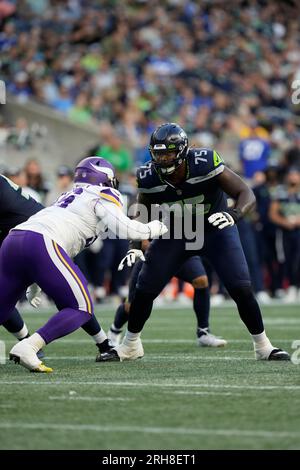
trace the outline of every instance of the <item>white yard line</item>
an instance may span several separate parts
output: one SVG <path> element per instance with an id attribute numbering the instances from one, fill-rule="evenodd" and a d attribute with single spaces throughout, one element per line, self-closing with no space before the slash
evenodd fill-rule
<path id="1" fill-rule="evenodd" d="M 300 438 L 300 432 L 284 431 L 279 431 L 261 430 L 257 429 L 253 430 L 245 429 L 219 429 L 203 428 L 157 427 L 135 426 L 113 426 L 86 424 L 78 424 L 44 423 L 38 422 L 34 423 L 2 422 L 0 425 L 0 429 L 38 430 L 71 431 L 76 432 L 89 431 L 103 433 L 113 433 L 117 432 L 134 433 L 157 434 L 193 435 L 207 435 L 229 437 L 235 436 L 238 437 L 270 438 L 274 439 L 291 438 Z"/>
<path id="2" fill-rule="evenodd" d="M 240 358 L 233 356 L 219 356 L 215 355 L 211 356 L 201 355 L 180 355 L 182 356 L 165 354 L 166 355 L 159 355 L 147 353 L 146 357 L 142 360 L 148 362 L 154 360 L 170 360 L 183 361 L 188 360 L 205 361 L 209 360 L 210 361 L 250 361 L 248 360 L 255 361 L 254 357 L 246 357 Z M 45 356 L 44 361 L 68 360 L 71 361 L 86 361 L 86 360 L 90 361 L 94 358 L 91 356 Z"/>
<path id="3" fill-rule="evenodd" d="M 133 400 L 132 398 L 116 397 L 97 397 L 69 395 L 64 395 L 60 396 L 49 396 L 48 399 L 51 400 L 56 400 L 61 401 L 70 400 L 75 401 L 73 400 L 83 401 L 87 401 L 91 402 L 96 401 L 124 401 L 128 402 Z"/>
<path id="4" fill-rule="evenodd" d="M 196 344 L 196 339 L 143 339 L 142 337 L 142 342 L 146 344 Z M 89 344 L 93 345 L 94 343 L 92 339 L 62 339 L 56 340 L 60 343 L 67 344 Z M 248 339 L 229 339 L 226 337 L 225 339 L 230 343 L 235 343 L 248 344 L 251 346 L 252 343 L 250 338 Z M 278 342 L 290 343 L 294 340 L 292 339 L 276 339 L 272 336 L 272 343 Z M 17 340 L 13 339 L 9 339 L 4 341 L 9 344 L 15 344 Z M 294 339 L 300 338 L 300 333 Z M 53 344 L 58 344 L 57 342 Z"/>
<path id="5" fill-rule="evenodd" d="M 159 383 L 151 382 L 142 382 L 138 381 L 134 382 L 116 381 L 91 381 L 61 380 L 53 381 L 41 379 L 42 380 L 0 380 L 0 385 L 29 385 L 64 386 L 74 385 L 83 386 L 98 386 L 103 387 L 107 386 L 109 387 L 113 386 L 120 387 L 148 388 L 152 387 L 157 388 L 200 388 L 226 390 L 230 389 L 245 390 L 292 390 L 290 391 L 300 390 L 300 385 L 285 385 L 281 384 L 267 385 L 254 385 L 244 384 L 246 385 L 224 384 L 198 383 L 172 382 L 163 382 Z"/>
<path id="6" fill-rule="evenodd" d="M 221 392 L 209 391 L 172 391 L 168 390 L 168 394 L 182 395 L 193 396 L 223 396 L 221 397 L 228 396 L 232 396 L 236 397 L 245 396 L 245 394 L 243 393 L 224 392 L 220 391 Z"/>

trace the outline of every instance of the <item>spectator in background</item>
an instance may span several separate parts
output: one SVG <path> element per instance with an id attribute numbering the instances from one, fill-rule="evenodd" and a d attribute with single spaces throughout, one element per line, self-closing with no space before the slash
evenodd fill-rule
<path id="1" fill-rule="evenodd" d="M 73 106 L 73 102 L 71 97 L 70 96 L 69 90 L 66 86 L 62 85 L 59 90 L 59 92 L 50 103 L 52 107 L 58 111 L 59 111 L 64 114 L 68 114 L 72 108 Z"/>
<path id="2" fill-rule="evenodd" d="M 288 291 L 285 301 L 290 302 L 297 301 L 298 295 L 300 264 L 300 172 L 298 168 L 290 168 L 285 178 L 285 182 L 276 192 L 273 197 L 270 207 L 270 220 L 281 229 L 282 237 L 282 245 L 285 261 L 285 272 L 289 285 Z"/>
<path id="3" fill-rule="evenodd" d="M 45 201 L 45 205 L 48 206 L 52 204 L 63 192 L 67 192 L 72 188 L 73 184 L 73 177 L 74 175 L 72 169 L 65 165 L 62 165 L 58 167 L 56 174 L 56 181 L 55 185 L 47 194 Z"/>
<path id="4" fill-rule="evenodd" d="M 42 169 L 40 163 L 35 159 L 31 159 L 26 162 L 24 169 L 26 175 L 28 187 L 36 191 L 40 195 L 41 201 L 44 205 L 44 203 L 46 196 L 49 191 L 50 187 L 48 182 L 44 178 L 42 173 Z"/>
<path id="5" fill-rule="evenodd" d="M 24 169 L 18 168 L 13 168 L 13 167 L 6 170 L 4 172 L 4 176 L 5 176 L 11 180 L 12 182 L 16 184 L 22 188 L 22 194 L 25 195 L 29 196 L 36 200 L 37 202 L 41 203 L 41 198 L 39 193 L 33 189 L 28 186 L 27 178 Z"/>
<path id="6" fill-rule="evenodd" d="M 88 107 L 88 99 L 86 94 L 84 93 L 80 93 L 77 97 L 74 105 L 70 108 L 68 113 L 70 120 L 76 123 L 86 124 L 90 122 L 92 117 L 92 113 Z"/>
<path id="7" fill-rule="evenodd" d="M 124 144 L 111 125 L 106 123 L 101 126 L 100 132 L 101 142 L 104 143 L 89 150 L 88 154 L 91 155 L 100 156 L 110 162 L 115 168 L 118 172 L 122 173 L 130 170 L 133 164 L 131 155 Z"/>
<path id="8" fill-rule="evenodd" d="M 15 126 L 9 130 L 9 134 L 7 138 L 7 142 L 15 147 L 19 150 L 22 150 L 32 146 L 32 139 L 30 129 L 27 120 L 23 117 L 19 117 L 16 121 Z"/>
<path id="9" fill-rule="evenodd" d="M 251 125 L 249 135 L 245 138 L 241 140 L 239 148 L 239 157 L 242 167 L 242 174 L 246 177 L 244 178 L 250 179 L 254 176 L 256 172 L 264 171 L 268 164 L 268 159 L 270 155 L 270 146 L 269 142 L 265 139 L 259 136 L 259 133 L 257 129 L 257 123 L 252 121 Z"/>
<path id="10" fill-rule="evenodd" d="M 9 92 L 10 92 L 17 97 L 17 100 L 21 103 L 25 103 L 27 102 L 29 98 L 33 93 L 30 83 L 30 78 L 26 72 L 24 71 L 20 71 L 14 76 L 12 81 L 8 83 L 8 87 L 7 88 Z"/>
<path id="11" fill-rule="evenodd" d="M 235 144 L 238 138 L 249 139 L 246 121 L 253 117 L 265 125 L 277 146 L 292 146 L 299 125 L 294 116 L 300 115 L 300 108 L 292 103 L 290 83 L 299 77 L 299 54 L 300 26 L 296 2 L 276 2 L 235 0 L 233 9 L 224 7 L 223 2 L 206 0 L 201 2 L 165 0 L 139 1 L 125 0 L 120 2 L 92 0 L 84 1 L 31 0 L 20 2 L 14 16 L 4 20 L 0 39 L 1 57 L 0 72 L 11 93 L 21 100 L 33 99 L 52 107 L 79 122 L 91 123 L 95 120 L 109 120 L 128 143 L 134 142 L 133 148 L 142 149 L 144 133 L 149 134 L 158 123 L 176 120 L 201 142 L 218 142 L 218 148 L 228 161 L 233 148 L 223 153 L 229 138 Z M 258 137 L 265 141 L 267 131 L 258 125 Z M 238 124 L 234 130 L 232 115 Z M 255 160 L 263 162 L 256 154 Z"/>

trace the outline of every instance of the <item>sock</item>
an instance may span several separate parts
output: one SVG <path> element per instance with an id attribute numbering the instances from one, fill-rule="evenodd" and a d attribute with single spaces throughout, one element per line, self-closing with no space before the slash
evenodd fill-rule
<path id="1" fill-rule="evenodd" d="M 144 325 L 151 314 L 153 303 L 154 298 L 155 299 L 156 295 L 154 294 L 142 292 L 136 288 L 135 296 L 130 308 L 130 314 L 128 317 L 128 330 L 133 333 L 137 333 L 142 331 Z"/>
<path id="2" fill-rule="evenodd" d="M 140 332 L 138 333 L 134 333 L 127 330 L 123 341 L 126 342 L 131 342 L 137 340 L 140 336 L 141 333 Z"/>
<path id="3" fill-rule="evenodd" d="M 122 331 L 122 327 L 127 323 L 129 315 L 128 314 L 125 309 L 125 304 L 123 303 L 119 305 L 115 314 L 114 322 L 111 329 L 116 332 L 120 332 Z"/>
<path id="4" fill-rule="evenodd" d="M 210 300 L 210 296 L 209 287 L 205 288 L 199 288 L 194 290 L 193 306 L 197 319 L 197 323 L 198 329 L 208 329 L 209 325 Z"/>
<path id="5" fill-rule="evenodd" d="M 76 309 L 69 308 L 65 308 L 60 311 L 50 318 L 46 324 L 41 328 L 37 332 L 44 340 L 46 344 L 47 344 L 59 338 L 67 335 L 71 333 L 76 330 L 89 320 L 90 314 L 86 312 Z"/>
<path id="6" fill-rule="evenodd" d="M 37 333 L 35 333 L 28 338 L 28 343 L 32 346 L 36 353 L 46 345 L 46 343 L 42 337 Z"/>
<path id="7" fill-rule="evenodd" d="M 87 322 L 82 325 L 82 327 L 87 334 L 94 337 L 95 336 L 101 331 L 101 327 L 97 319 L 94 314 L 93 314 Z"/>
<path id="8" fill-rule="evenodd" d="M 20 314 L 16 308 L 14 308 L 14 309 L 10 315 L 8 320 L 3 323 L 2 326 L 4 326 L 8 332 L 14 334 L 17 339 L 24 339 L 28 333 L 28 330 Z"/>
<path id="9" fill-rule="evenodd" d="M 262 333 L 254 335 L 251 335 L 253 340 L 254 348 L 256 350 L 261 350 L 265 349 L 267 350 L 274 349 L 270 341 L 266 335 L 265 331 L 262 332 Z"/>
<path id="10" fill-rule="evenodd" d="M 261 313 L 260 308 L 252 290 L 250 286 L 243 286 L 233 289 L 227 289 L 230 295 L 237 305 L 241 320 L 243 321 L 251 335 L 258 335 L 264 331 L 264 327 Z"/>
<path id="11" fill-rule="evenodd" d="M 24 325 L 22 329 L 19 331 L 12 334 L 20 341 L 24 339 L 29 337 L 30 336 L 26 325 L 24 322 Z"/>
<path id="12" fill-rule="evenodd" d="M 97 343 L 95 344 L 100 344 L 104 342 L 106 339 L 107 341 L 107 337 L 103 329 L 101 329 L 100 332 L 95 335 L 92 336 L 94 340 Z"/>
<path id="13" fill-rule="evenodd" d="M 115 334 L 120 334 L 122 331 L 122 329 L 120 329 L 116 328 L 115 323 L 112 323 L 111 328 L 110 326 L 110 331 L 114 333 Z"/>

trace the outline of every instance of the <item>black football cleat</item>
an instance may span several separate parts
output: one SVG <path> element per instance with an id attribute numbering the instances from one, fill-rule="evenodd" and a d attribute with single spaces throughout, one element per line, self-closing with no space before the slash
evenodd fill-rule
<path id="1" fill-rule="evenodd" d="M 105 341 L 100 344 L 101 343 L 97 343 L 96 345 L 99 351 L 96 357 L 96 362 L 101 362 L 101 358 L 100 360 L 101 355 L 102 355 L 111 351 L 113 347 L 109 339 L 106 339 Z"/>
<path id="2" fill-rule="evenodd" d="M 112 349 L 102 354 L 98 354 L 96 358 L 96 362 L 120 362 L 121 360 L 116 350 L 114 349 Z"/>
<path id="3" fill-rule="evenodd" d="M 290 356 L 287 352 L 277 348 L 272 350 L 268 358 L 269 361 L 290 361 Z"/>

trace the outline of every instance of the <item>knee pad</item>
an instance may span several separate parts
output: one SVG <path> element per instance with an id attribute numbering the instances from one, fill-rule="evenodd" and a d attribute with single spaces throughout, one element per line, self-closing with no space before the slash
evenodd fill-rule
<path id="1" fill-rule="evenodd" d="M 124 309 L 127 315 L 128 313 L 129 315 L 131 303 L 129 302 L 124 302 Z"/>
<path id="2" fill-rule="evenodd" d="M 196 289 L 204 289 L 208 287 L 209 286 L 208 277 L 205 275 L 201 275 L 203 276 L 199 276 L 193 279 L 192 284 L 192 286 Z"/>

